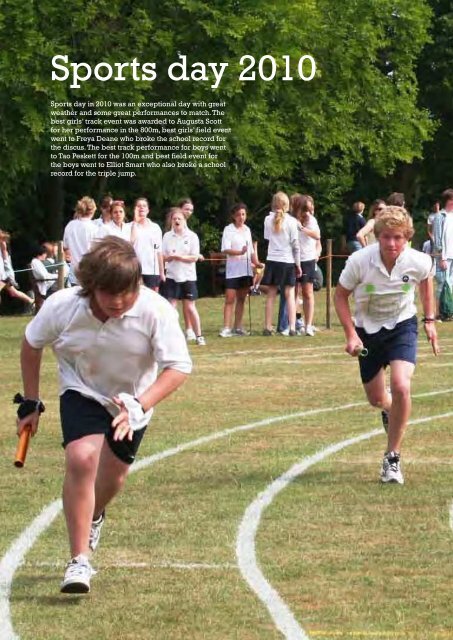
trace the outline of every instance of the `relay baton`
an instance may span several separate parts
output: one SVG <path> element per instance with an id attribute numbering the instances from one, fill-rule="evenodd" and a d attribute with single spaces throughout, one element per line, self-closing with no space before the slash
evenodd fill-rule
<path id="1" fill-rule="evenodd" d="M 360 357 L 366 357 L 368 354 L 368 349 L 365 347 L 361 347 L 363 348 L 356 348 L 354 352 L 354 355 Z"/>
<path id="2" fill-rule="evenodd" d="M 21 433 L 18 444 L 16 450 L 15 460 L 14 464 L 16 467 L 21 468 L 24 466 L 31 434 L 31 430 L 30 427 L 25 427 Z"/>

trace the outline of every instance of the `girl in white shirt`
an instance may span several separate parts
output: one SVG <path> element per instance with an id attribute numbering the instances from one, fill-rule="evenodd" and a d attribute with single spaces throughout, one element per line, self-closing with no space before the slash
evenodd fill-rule
<path id="1" fill-rule="evenodd" d="M 242 325 L 245 301 L 253 281 L 252 265 L 259 267 L 263 266 L 258 260 L 254 250 L 250 229 L 245 223 L 247 216 L 247 208 L 245 204 L 239 203 L 232 208 L 231 215 L 232 223 L 225 227 L 222 238 L 221 252 L 227 255 L 226 268 L 224 314 L 224 328 L 219 332 L 220 337 L 230 337 L 234 335 L 246 335 Z M 233 310 L 234 312 L 234 326 L 233 323 Z"/>
<path id="2" fill-rule="evenodd" d="M 96 205 L 93 199 L 88 196 L 83 196 L 77 203 L 75 210 L 74 219 L 69 222 L 64 229 L 63 244 L 65 250 L 69 251 L 70 257 L 70 266 L 69 281 L 72 286 L 78 285 L 78 282 L 75 273 L 82 256 L 90 250 L 94 239 L 98 236 L 99 228 L 93 223 L 92 219 L 96 211 Z"/>
<path id="3" fill-rule="evenodd" d="M 293 215 L 299 223 L 298 228 L 300 250 L 301 268 L 302 273 L 301 278 L 301 286 L 303 306 L 305 333 L 308 336 L 314 336 L 313 320 L 314 314 L 314 300 L 313 283 L 315 279 L 316 271 L 316 265 L 318 257 L 318 244 L 320 240 L 320 229 L 315 217 L 312 215 L 313 207 L 313 199 L 309 196 L 298 194 L 294 194 L 291 198 L 291 209 Z"/>
<path id="4" fill-rule="evenodd" d="M 172 229 L 164 234 L 162 246 L 163 259 L 166 265 L 166 280 L 163 289 L 163 294 L 173 306 L 177 306 L 178 300 L 182 301 L 184 316 L 189 318 L 191 326 L 195 333 L 197 345 L 204 346 L 206 343 L 201 331 L 201 324 L 195 301 L 198 297 L 196 267 L 196 263 L 200 254 L 200 243 L 197 235 L 187 227 L 186 219 L 181 209 L 176 207 L 171 209 L 168 216 Z"/>
<path id="5" fill-rule="evenodd" d="M 296 336 L 295 328 L 296 316 L 295 291 L 296 277 L 300 277 L 301 273 L 300 264 L 300 254 L 297 221 L 288 214 L 289 208 L 289 198 L 284 192 L 277 192 L 272 198 L 272 210 L 264 221 L 264 238 L 269 241 L 268 250 L 262 284 L 268 287 L 265 311 L 265 327 L 262 335 L 268 336 L 273 334 L 272 323 L 274 304 L 278 289 L 283 287 L 287 305 L 289 324 L 289 335 Z"/>
<path id="6" fill-rule="evenodd" d="M 162 232 L 159 226 L 148 218 L 150 210 L 148 200 L 143 197 L 136 199 L 134 207 L 134 221 L 132 225 L 131 240 L 142 266 L 142 277 L 144 285 L 158 292 L 160 282 L 165 282 L 164 264 L 162 254 Z"/>
<path id="7" fill-rule="evenodd" d="M 111 221 L 104 226 L 106 230 L 106 234 L 120 237 L 130 242 L 131 240 L 131 233 L 132 227 L 131 223 L 126 222 L 126 213 L 124 201 L 120 200 L 114 200 L 111 205 Z"/>

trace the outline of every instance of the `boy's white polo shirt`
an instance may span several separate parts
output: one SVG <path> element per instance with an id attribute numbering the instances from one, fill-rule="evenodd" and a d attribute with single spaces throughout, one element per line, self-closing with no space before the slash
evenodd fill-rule
<path id="1" fill-rule="evenodd" d="M 132 228 L 132 233 L 134 238 L 133 245 L 142 267 L 142 273 L 145 275 L 159 275 L 159 265 L 158 254 L 162 252 L 162 232 L 159 225 L 147 219 L 144 224 L 133 223 Z"/>
<path id="2" fill-rule="evenodd" d="M 267 260 L 272 261 L 288 263 L 294 263 L 293 246 L 299 246 L 298 227 L 297 220 L 288 213 L 284 215 L 282 226 L 280 231 L 276 232 L 274 228 L 274 224 L 275 213 L 271 212 L 266 217 L 264 223 L 264 238 L 269 241 L 267 256 Z"/>
<path id="3" fill-rule="evenodd" d="M 252 238 L 250 229 L 246 224 L 239 228 L 232 223 L 224 228 L 222 238 L 221 251 L 230 250 L 241 251 L 246 244 L 247 246 L 247 253 L 233 256 L 228 254 L 226 262 L 226 278 L 235 278 L 253 275 L 251 263 L 251 256 L 253 251 Z"/>
<path id="4" fill-rule="evenodd" d="M 364 328 L 367 333 L 375 333 L 382 328 L 393 329 L 396 324 L 411 317 L 416 314 L 415 297 L 416 285 L 433 274 L 433 265 L 431 257 L 417 250 L 406 247 L 397 259 L 390 275 L 381 260 L 379 243 L 366 247 L 352 254 L 348 259 L 339 279 L 339 284 L 349 291 L 353 291 L 355 302 L 355 325 Z"/>
<path id="5" fill-rule="evenodd" d="M 200 253 L 200 246 L 199 239 L 196 233 L 186 227 L 182 234 L 177 234 L 172 230 L 165 233 L 163 239 L 162 250 L 163 256 L 171 256 L 172 254 L 188 256 L 198 256 Z M 166 262 L 166 273 L 167 277 L 177 282 L 197 281 L 196 266 L 196 262 L 185 263 L 178 260 Z"/>
<path id="6" fill-rule="evenodd" d="M 190 373 L 192 366 L 185 339 L 180 327 L 176 311 L 166 300 L 150 289 L 141 286 L 138 298 L 132 308 L 119 318 L 111 318 L 103 323 L 93 316 L 88 299 L 79 296 L 80 286 L 55 292 L 46 302 L 26 328 L 25 336 L 31 347 L 38 349 L 51 345 L 57 359 L 59 370 L 60 396 L 69 388 L 100 403 L 115 417 L 118 413 L 118 408 L 111 399 L 122 391 L 134 396 L 140 395 L 156 380 L 158 369 L 174 369 L 186 374 Z M 144 414 L 143 427 L 149 422 L 153 408 Z"/>

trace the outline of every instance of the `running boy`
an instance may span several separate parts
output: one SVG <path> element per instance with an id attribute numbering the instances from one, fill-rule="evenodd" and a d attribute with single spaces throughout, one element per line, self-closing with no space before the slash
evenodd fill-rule
<path id="1" fill-rule="evenodd" d="M 413 235 L 412 217 L 401 207 L 389 206 L 375 223 L 375 235 L 378 242 L 351 255 L 339 279 L 335 294 L 335 307 L 346 336 L 346 352 L 355 357 L 365 348 L 369 354 L 359 359 L 361 377 L 367 398 L 371 405 L 381 408 L 384 427 L 388 427 L 388 439 L 381 470 L 381 482 L 403 484 L 404 480 L 400 465 L 400 454 L 404 433 L 411 409 L 410 385 L 415 365 L 418 328 L 414 298 L 416 285 L 418 285 L 424 314 L 423 322 L 426 335 L 436 356 L 439 352 L 435 323 L 431 257 L 407 246 Z M 355 299 L 355 327 L 352 319 L 348 301 L 352 292 Z M 386 389 L 384 368 L 390 365 L 390 394 Z"/>
<path id="2" fill-rule="evenodd" d="M 18 410 L 18 435 L 27 427 L 36 435 L 42 404 L 39 399 L 40 362 L 44 346 L 51 345 L 59 365 L 60 389 L 60 410 L 65 452 L 65 474 L 63 486 L 63 503 L 70 544 L 71 559 L 66 568 L 60 591 L 68 593 L 85 593 L 89 591 L 92 569 L 88 557 L 89 549 L 94 550 L 98 542 L 106 506 L 123 486 L 155 406 L 180 386 L 191 371 L 191 362 L 175 310 L 158 294 L 141 286 L 141 266 L 130 243 L 118 237 L 107 236 L 82 257 L 76 273 L 81 286 L 59 291 L 49 298 L 26 329 L 21 355 L 21 364 L 25 398 Z"/>

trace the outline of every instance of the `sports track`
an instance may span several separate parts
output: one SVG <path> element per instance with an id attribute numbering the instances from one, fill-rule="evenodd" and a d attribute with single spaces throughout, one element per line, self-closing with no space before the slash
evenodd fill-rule
<path id="1" fill-rule="evenodd" d="M 266 608 L 277 630 L 288 640 L 309 640 L 309 637 L 279 594 L 266 579 L 261 571 L 256 555 L 255 540 L 263 513 L 279 493 L 310 468 L 336 453 L 350 446 L 382 434 L 382 429 L 374 429 L 354 437 L 337 442 L 321 449 L 313 455 L 303 458 L 265 488 L 246 509 L 237 531 L 236 546 L 237 566 L 244 579 Z M 15 572 L 24 562 L 26 555 L 43 532 L 49 527 L 62 510 L 62 500 L 58 499 L 42 509 L 40 513 L 10 546 L 0 561 L 0 640 L 21 640 L 13 628 L 10 606 L 10 596 Z M 367 406 L 367 402 L 356 402 L 333 407 L 318 408 L 269 418 L 219 431 L 173 447 L 143 459 L 133 465 L 130 472 L 137 472 L 185 451 L 229 436 L 235 433 L 244 432 L 293 419 L 298 419 L 319 414 L 343 411 Z M 291 363 L 316 357 L 319 366 L 319 352 L 336 351 L 328 356 L 339 355 L 337 346 L 325 347 L 314 346 L 293 360 L 288 358 L 287 348 L 266 350 L 265 354 L 274 353 L 271 357 L 273 361 L 281 354 L 280 362 Z M 436 420 L 443 420 L 453 416 L 452 412 L 410 420 L 410 425 L 417 425 Z M 263 350 L 240 350 L 231 352 L 228 356 L 256 355 L 262 362 Z M 440 390 L 412 395 L 416 398 L 447 394 L 453 392 L 453 387 Z M 190 569 L 219 567 L 220 565 L 193 565 L 180 565 L 180 567 Z M 419 360 L 429 356 L 427 348 L 419 350 Z M 449 511 L 450 526 L 453 531 L 453 501 Z M 222 357 L 211 354 L 200 354 L 200 361 L 207 357 Z M 448 363 L 440 363 L 436 366 L 448 366 Z M 171 562 L 160 566 L 174 566 Z M 442 344 L 445 348 L 448 343 L 446 339 Z M 443 355 L 451 355 L 446 350 Z M 228 569 L 230 565 L 222 568 Z"/>

